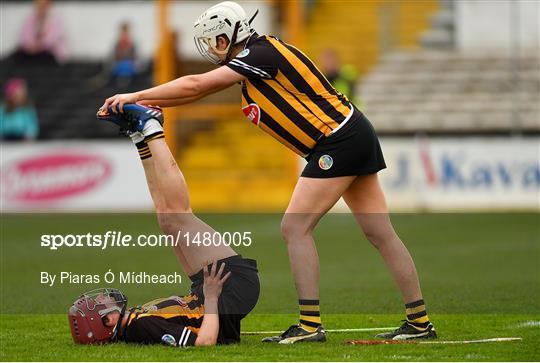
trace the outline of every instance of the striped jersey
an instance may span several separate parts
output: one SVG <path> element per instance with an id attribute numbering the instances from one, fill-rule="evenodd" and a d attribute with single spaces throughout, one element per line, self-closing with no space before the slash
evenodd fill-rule
<path id="1" fill-rule="evenodd" d="M 122 340 L 129 342 L 147 344 L 162 343 L 168 345 L 178 346 L 182 347 L 194 345 L 204 316 L 204 306 L 198 296 L 194 294 L 181 297 L 177 296 L 153 300 L 141 306 L 129 310 L 127 324 L 120 338 Z"/>
<path id="2" fill-rule="evenodd" d="M 272 36 L 264 35 L 260 36 L 255 33 L 248 40 L 244 49 L 226 65 L 247 78 L 242 83 L 242 110 L 248 119 L 296 153 L 304 157 L 308 155 L 321 137 L 329 136 L 352 116 L 354 107 L 344 95 L 336 91 L 330 83 L 307 56 L 296 48 Z"/>

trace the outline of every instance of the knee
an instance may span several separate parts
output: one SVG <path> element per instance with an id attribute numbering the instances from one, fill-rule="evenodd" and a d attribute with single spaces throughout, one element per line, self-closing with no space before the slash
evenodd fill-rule
<path id="1" fill-rule="evenodd" d="M 378 225 L 376 226 L 365 226 L 362 228 L 365 236 L 370 243 L 377 249 L 379 249 L 387 244 L 392 242 L 396 236 L 396 235 L 391 226 L 384 226 Z"/>
<path id="2" fill-rule="evenodd" d="M 281 234 L 284 239 L 284 240 L 287 244 L 290 239 L 291 241 L 291 237 L 293 232 L 293 227 L 292 223 L 291 223 L 284 218 L 285 219 L 282 219 L 280 227 Z"/>
<path id="3" fill-rule="evenodd" d="M 309 227 L 293 218 L 287 217 L 283 217 L 281 224 L 281 233 L 284 239 L 287 244 L 302 241 L 306 237 L 311 236 L 312 232 L 312 228 Z"/>
<path id="4" fill-rule="evenodd" d="M 375 248 L 379 249 L 379 248 L 382 243 L 382 241 L 378 233 L 378 231 L 374 228 L 363 228 L 363 232 L 366 238 Z"/>
<path id="5" fill-rule="evenodd" d="M 176 224 L 173 216 L 171 213 L 167 213 L 164 209 L 161 209 L 157 211 L 157 220 L 161 230 L 163 233 L 168 234 L 173 232 L 173 229 Z"/>
<path id="6" fill-rule="evenodd" d="M 157 196 L 153 196 L 154 205 L 157 214 L 175 214 L 179 215 L 184 214 L 191 214 L 192 212 L 190 207 L 189 198 L 186 196 L 177 196 L 170 198 L 168 198 L 163 195 L 159 195 Z"/>
<path id="7" fill-rule="evenodd" d="M 162 209 L 157 209 L 157 219 L 161 229 L 163 233 L 167 234 L 176 233 L 177 230 L 182 229 L 186 226 L 189 225 L 189 221 L 193 219 L 193 215 L 191 210 L 182 212 L 174 211 L 174 212 L 166 208 Z"/>
<path id="8" fill-rule="evenodd" d="M 157 214 L 160 215 L 173 215 L 192 214 L 192 210 L 189 206 L 187 207 L 175 205 L 172 205 L 166 201 L 160 201 L 159 203 L 155 203 L 155 209 Z"/>

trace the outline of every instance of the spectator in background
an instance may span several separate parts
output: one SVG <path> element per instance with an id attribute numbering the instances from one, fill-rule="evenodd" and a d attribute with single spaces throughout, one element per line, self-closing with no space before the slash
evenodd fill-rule
<path id="1" fill-rule="evenodd" d="M 123 22 L 120 26 L 118 39 L 114 47 L 111 74 L 113 78 L 117 80 L 117 83 L 124 83 L 125 85 L 129 84 L 131 78 L 137 74 L 136 67 L 136 49 L 131 34 L 129 22 Z"/>
<path id="2" fill-rule="evenodd" d="M 361 110 L 364 111 L 364 105 L 360 98 L 355 93 L 355 85 L 358 78 L 358 71 L 350 64 L 342 65 L 339 55 L 334 49 L 328 48 L 322 52 L 320 63 L 322 72 L 336 90 L 345 95 Z"/>
<path id="3" fill-rule="evenodd" d="M 0 136 L 2 140 L 32 140 L 37 137 L 39 129 L 36 111 L 29 101 L 26 83 L 23 79 L 17 78 L 12 78 L 6 82 L 4 89 L 4 101 L 0 106 Z"/>
<path id="4" fill-rule="evenodd" d="M 43 64 L 56 64 L 63 61 L 65 56 L 64 31 L 63 23 L 60 18 L 51 12 L 51 1 L 47 0 L 34 0 L 34 11 L 31 15 L 27 17 L 23 23 L 20 35 L 18 47 L 13 57 L 17 62 L 33 62 Z"/>
<path id="5" fill-rule="evenodd" d="M 105 60 L 101 71 L 87 81 L 87 86 L 90 91 L 98 90 L 114 82 L 116 87 L 123 88 L 128 87 L 132 80 L 138 73 L 138 68 L 136 56 L 136 47 L 131 34 L 131 28 L 129 23 L 125 21 L 120 24 L 118 37 L 115 43 L 111 53 Z"/>

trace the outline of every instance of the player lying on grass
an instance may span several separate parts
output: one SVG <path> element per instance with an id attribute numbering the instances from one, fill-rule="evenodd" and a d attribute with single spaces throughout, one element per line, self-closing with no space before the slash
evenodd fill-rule
<path id="1" fill-rule="evenodd" d="M 259 284 L 256 261 L 239 256 L 231 247 L 224 244 L 206 246 L 182 240 L 173 249 L 185 273 L 192 279 L 191 293 L 186 296 L 175 296 L 151 301 L 139 307 L 127 309 L 127 298 L 117 289 L 100 289 L 84 294 L 76 300 L 69 310 L 68 317 L 74 342 L 86 344 L 120 341 L 148 344 L 161 343 L 177 346 L 202 346 L 240 342 L 240 321 L 255 307 L 259 294 Z M 218 233 L 194 215 L 190 207 L 186 183 L 164 139 L 162 126 L 163 118 L 160 110 L 136 105 L 125 105 L 123 115 L 100 112 L 98 118 L 114 122 L 127 132 L 137 146 L 162 232 L 167 235 L 177 236 L 178 232 L 185 238 L 187 231 L 191 236 L 208 232 L 212 235 Z M 208 261 L 215 261 L 208 267 Z"/>

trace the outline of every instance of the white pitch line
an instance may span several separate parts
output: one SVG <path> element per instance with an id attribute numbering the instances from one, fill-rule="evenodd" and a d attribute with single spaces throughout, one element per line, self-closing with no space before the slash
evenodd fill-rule
<path id="1" fill-rule="evenodd" d="M 439 341 L 435 340 L 431 341 L 416 341 L 417 344 L 465 344 L 484 343 L 497 342 L 516 341 L 520 341 L 523 339 L 520 337 L 503 337 L 499 338 L 491 338 L 474 340 L 456 341 Z"/>
<path id="2" fill-rule="evenodd" d="M 528 321 L 517 325 L 516 327 L 519 328 L 538 327 L 540 327 L 540 321 Z"/>
<path id="3" fill-rule="evenodd" d="M 397 329 L 397 327 L 379 327 L 375 328 L 360 328 L 338 329 L 325 329 L 326 332 L 335 333 L 354 332 L 358 332 L 381 331 L 389 331 Z M 280 334 L 284 332 L 282 331 L 253 331 L 251 332 L 241 332 L 241 334 L 246 335 L 250 335 L 271 334 Z"/>

